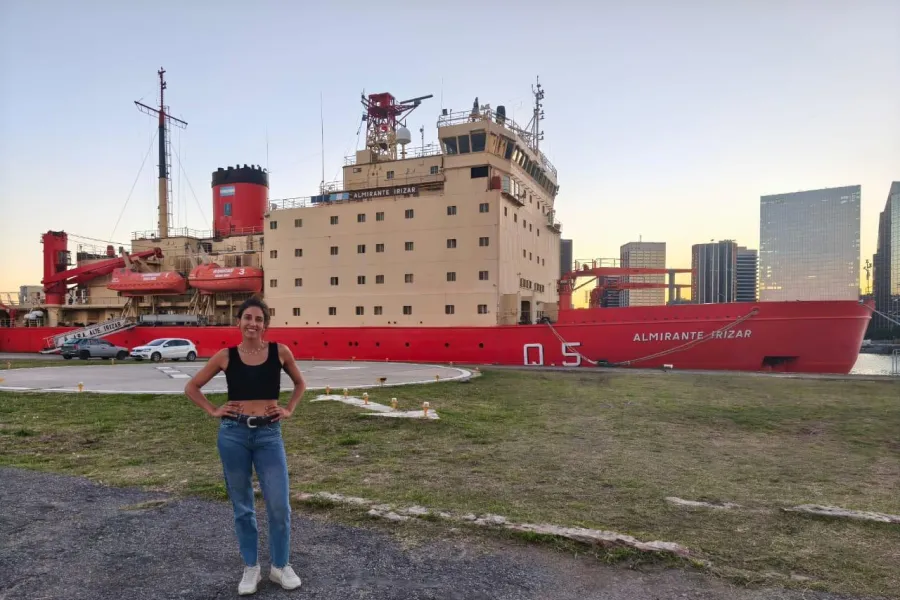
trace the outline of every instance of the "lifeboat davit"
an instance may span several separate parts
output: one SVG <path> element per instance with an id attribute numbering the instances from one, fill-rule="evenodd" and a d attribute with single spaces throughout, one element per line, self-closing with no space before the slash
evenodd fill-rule
<path id="1" fill-rule="evenodd" d="M 198 265 L 191 272 L 188 279 L 190 286 L 206 294 L 212 294 L 222 292 L 244 292 L 257 293 L 262 291 L 263 283 L 263 270 L 253 267 L 222 267 L 215 263 Z"/>
<path id="2" fill-rule="evenodd" d="M 126 268 L 118 268 L 111 273 L 111 280 L 107 287 L 112 290 L 121 292 L 124 296 L 158 295 L 172 295 L 185 294 L 187 290 L 187 282 L 183 275 L 175 271 L 151 272 L 136 272 Z"/>

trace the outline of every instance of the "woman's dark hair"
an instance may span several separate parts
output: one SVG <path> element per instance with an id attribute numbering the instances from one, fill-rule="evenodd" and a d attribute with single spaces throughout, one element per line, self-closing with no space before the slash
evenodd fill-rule
<path id="1" fill-rule="evenodd" d="M 256 296 L 251 296 L 240 305 L 237 315 L 239 321 L 242 317 L 243 313 L 250 307 L 256 307 L 260 308 L 263 314 L 265 326 L 268 328 L 270 320 L 270 310 L 264 301 Z"/>

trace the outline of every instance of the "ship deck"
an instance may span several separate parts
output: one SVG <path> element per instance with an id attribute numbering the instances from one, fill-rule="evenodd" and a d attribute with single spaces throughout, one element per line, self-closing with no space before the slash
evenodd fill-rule
<path id="1" fill-rule="evenodd" d="M 66 361 L 66 365 L 3 370 L 0 391 L 78 392 L 78 383 L 83 383 L 83 391 L 92 393 L 163 394 L 182 394 L 186 382 L 204 366 L 203 362 L 176 362 L 136 364 L 130 361 L 113 365 L 106 361 L 92 360 L 90 365 L 79 365 L 77 361 Z M 442 381 L 458 381 L 470 378 L 473 374 L 468 370 L 454 367 L 420 364 L 348 361 L 298 361 L 298 365 L 305 378 L 308 389 L 317 390 L 330 387 L 338 394 L 344 389 L 363 389 L 381 386 L 380 378 L 385 378 L 384 386 L 398 386 L 436 382 L 436 375 Z M 220 373 L 202 389 L 206 393 L 227 393 L 224 373 Z M 289 392 L 294 388 L 290 378 L 282 371 L 281 392 Z"/>

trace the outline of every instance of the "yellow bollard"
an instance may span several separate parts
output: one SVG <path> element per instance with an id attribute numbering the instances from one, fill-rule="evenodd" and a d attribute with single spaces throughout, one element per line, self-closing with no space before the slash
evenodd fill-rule
<path id="1" fill-rule="evenodd" d="M 110 362 L 111 365 L 115 365 L 115 360 L 117 359 L 113 358 L 112 358 Z"/>
<path id="2" fill-rule="evenodd" d="M 428 401 L 426 401 L 422 404 L 424 416 L 427 417 L 429 408 L 430 405 Z"/>
<path id="3" fill-rule="evenodd" d="M 364 392 L 363 397 L 365 406 L 366 405 L 368 405 L 368 399 L 369 397 L 367 392 Z"/>
<path id="4" fill-rule="evenodd" d="M 435 375 L 435 380 L 437 383 L 440 379 L 440 375 Z"/>
<path id="5" fill-rule="evenodd" d="M 77 385 L 78 389 L 78 391 L 80 394 L 83 390 L 84 386 L 83 382 L 79 382 Z"/>
<path id="6" fill-rule="evenodd" d="M 394 410 L 396 410 L 398 405 L 398 403 L 397 398 L 392 398 L 391 401 L 391 405 Z"/>

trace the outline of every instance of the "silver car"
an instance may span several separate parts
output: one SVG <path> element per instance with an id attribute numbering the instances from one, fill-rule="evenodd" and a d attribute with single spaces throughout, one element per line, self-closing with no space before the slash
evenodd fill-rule
<path id="1" fill-rule="evenodd" d="M 61 354 L 63 358 L 68 360 L 74 357 L 84 360 L 92 358 L 99 358 L 106 359 L 115 358 L 121 360 L 127 358 L 129 353 L 127 348 L 114 345 L 104 339 L 96 338 L 76 339 L 61 346 Z"/>

